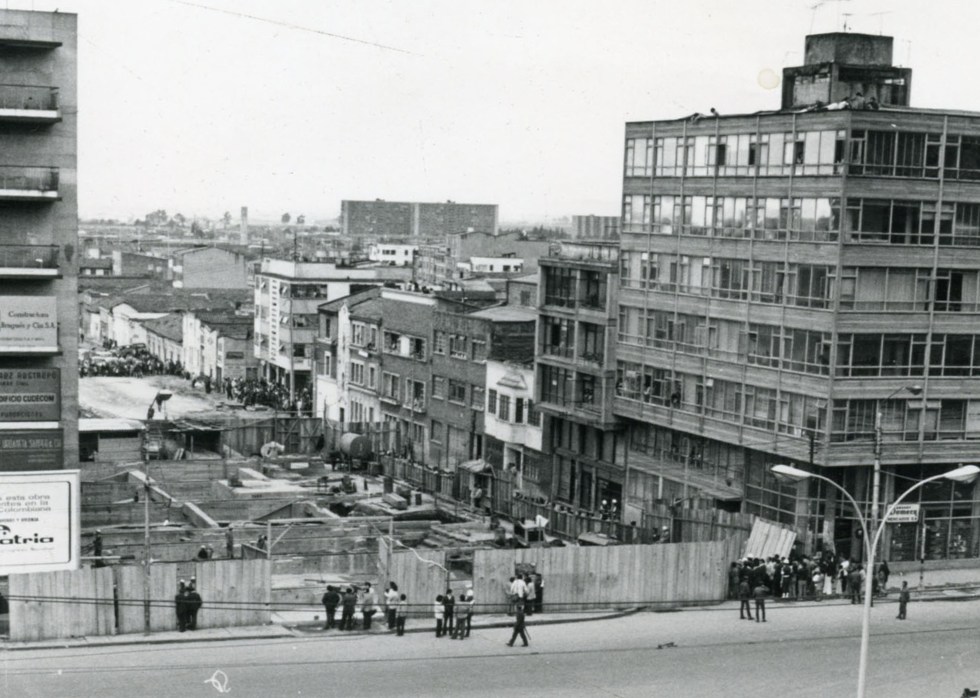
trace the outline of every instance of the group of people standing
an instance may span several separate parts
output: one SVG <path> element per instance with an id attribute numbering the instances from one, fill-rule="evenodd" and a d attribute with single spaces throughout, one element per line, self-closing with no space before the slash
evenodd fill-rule
<path id="1" fill-rule="evenodd" d="M 377 594 L 372 584 L 368 582 L 361 588 L 356 586 L 340 587 L 328 585 L 321 599 L 326 614 L 324 630 L 335 629 L 346 631 L 356 630 L 355 616 L 358 603 L 361 607 L 362 628 L 367 631 L 371 630 L 373 617 L 379 611 L 379 602 Z M 381 604 L 381 609 L 384 613 L 388 629 L 395 631 L 401 636 L 404 632 L 405 614 L 407 603 L 406 594 L 400 594 L 396 583 L 391 582 L 385 592 Z M 336 614 L 339 607 L 342 614 L 338 625 Z"/>
<path id="2" fill-rule="evenodd" d="M 838 595 L 849 596 L 853 603 L 861 603 L 867 572 L 866 567 L 852 559 L 841 558 L 826 550 L 822 555 L 812 557 L 792 555 L 785 557 L 773 556 L 767 559 L 755 558 L 744 558 L 731 564 L 729 572 L 729 599 L 741 598 L 740 585 L 742 579 L 748 577 L 753 589 L 760 580 L 768 590 L 771 597 L 792 600 L 810 599 L 820 601 L 824 596 Z M 877 565 L 872 580 L 872 592 L 874 596 L 885 592 L 890 573 L 887 562 L 883 561 Z"/>
<path id="3" fill-rule="evenodd" d="M 175 597 L 175 604 L 177 623 L 180 632 L 197 629 L 197 616 L 203 604 L 202 596 L 196 591 L 196 577 L 191 577 L 189 583 L 182 579 L 179 583 L 178 592 Z"/>
<path id="4" fill-rule="evenodd" d="M 464 639 L 469 637 L 471 629 L 474 610 L 474 595 L 470 584 L 464 593 L 460 595 L 458 603 L 451 588 L 447 590 L 445 594 L 437 596 L 434 604 L 435 630 L 436 637 L 448 636 L 452 639 Z"/>

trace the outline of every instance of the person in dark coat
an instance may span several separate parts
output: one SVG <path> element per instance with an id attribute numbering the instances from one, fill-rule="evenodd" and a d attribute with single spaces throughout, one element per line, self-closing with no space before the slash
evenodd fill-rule
<path id="1" fill-rule="evenodd" d="M 354 630 L 354 616 L 357 598 L 353 588 L 348 587 L 344 593 L 342 599 L 342 616 L 340 626 L 340 630 Z"/>
<path id="2" fill-rule="evenodd" d="M 101 557 L 103 554 L 103 541 L 101 531 L 97 530 L 94 537 L 92 546 L 93 550 L 93 556 L 98 558 L 94 564 L 95 567 L 100 568 L 104 566 L 105 564 Z"/>
<path id="3" fill-rule="evenodd" d="M 195 588 L 189 588 L 187 595 L 187 630 L 197 630 L 197 619 L 198 613 L 203 604 L 202 598 Z"/>
<path id="4" fill-rule="evenodd" d="M 770 594 L 769 590 L 765 585 L 761 583 L 753 589 L 753 596 L 755 600 L 756 622 L 766 622 L 766 612 L 765 603 L 766 597 Z"/>
<path id="5" fill-rule="evenodd" d="M 505 644 L 513 648 L 514 643 L 518 636 L 523 640 L 523 647 L 527 647 L 529 643 L 528 637 L 526 631 L 524 603 L 518 603 L 516 609 L 513 627 L 513 633 L 510 641 Z"/>
<path id="6" fill-rule="evenodd" d="M 324 630 L 335 627 L 335 620 L 336 610 L 341 600 L 341 596 L 334 586 L 328 585 L 321 601 L 325 608 L 325 621 Z"/>
<path id="7" fill-rule="evenodd" d="M 443 596 L 444 614 L 444 633 L 452 637 L 454 628 L 455 602 L 455 598 L 451 589 L 447 589 L 447 593 Z"/>
<path id="8" fill-rule="evenodd" d="M 910 593 L 908 589 L 908 582 L 903 580 L 899 596 L 899 609 L 897 619 L 902 620 L 906 620 L 907 605 L 910 599 Z"/>
<path id="9" fill-rule="evenodd" d="M 184 580 L 180 580 L 178 592 L 175 596 L 175 606 L 177 625 L 180 632 L 184 632 L 187 627 L 188 592 Z"/>
<path id="10" fill-rule="evenodd" d="M 751 611 L 750 600 L 752 596 L 752 588 L 747 577 L 740 581 L 738 589 L 738 595 L 740 602 L 740 619 L 744 619 L 753 620 Z"/>

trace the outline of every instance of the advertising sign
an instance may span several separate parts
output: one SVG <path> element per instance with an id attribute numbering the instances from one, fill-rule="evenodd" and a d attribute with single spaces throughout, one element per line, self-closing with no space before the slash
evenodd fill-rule
<path id="1" fill-rule="evenodd" d="M 920 504 L 897 504 L 888 516 L 888 523 L 917 523 L 919 519 Z"/>
<path id="2" fill-rule="evenodd" d="M 62 470 L 55 472 L 0 473 L 0 576 L 11 574 L 80 569 L 80 522 L 79 470 Z"/>
<path id="3" fill-rule="evenodd" d="M 22 471 L 59 469 L 63 467 L 63 429 L 52 430 L 22 430 L 12 431 L 0 430 L 0 471 Z"/>
<path id="4" fill-rule="evenodd" d="M 0 296 L 0 352 L 14 352 L 18 350 L 56 350 L 58 346 L 57 317 L 56 298 L 45 296 Z"/>
<path id="5" fill-rule="evenodd" d="M 39 368 L 37 369 L 0 369 L 0 421 L 60 421 L 60 370 L 55 368 Z"/>

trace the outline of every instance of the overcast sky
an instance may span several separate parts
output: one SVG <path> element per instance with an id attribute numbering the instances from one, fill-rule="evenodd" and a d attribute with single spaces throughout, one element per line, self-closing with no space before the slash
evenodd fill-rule
<path id="1" fill-rule="evenodd" d="M 746 112 L 779 107 L 780 89 L 760 84 L 759 71 L 801 64 L 805 34 L 839 30 L 846 19 L 851 30 L 895 36 L 895 63 L 913 67 L 912 105 L 980 110 L 975 51 L 980 4 L 972 0 L 829 0 L 591 0 L 351 0 L 1 0 L 7 8 L 76 12 L 79 16 L 79 171 L 81 217 L 128 217 L 156 209 L 214 217 L 248 204 L 253 219 L 305 213 L 309 219 L 337 216 L 341 198 L 499 203 L 502 221 L 586 213 L 617 215 L 621 190 L 622 139 L 625 121 L 678 117 L 695 111 Z"/>

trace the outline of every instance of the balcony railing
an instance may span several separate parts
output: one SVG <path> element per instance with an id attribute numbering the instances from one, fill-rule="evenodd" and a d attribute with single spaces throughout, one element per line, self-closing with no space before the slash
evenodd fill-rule
<path id="1" fill-rule="evenodd" d="M 13 122 L 27 122 L 36 123 L 43 122 L 52 123 L 61 120 L 57 88 L 40 86 L 12 85 L 0 84 L 0 121 Z"/>
<path id="2" fill-rule="evenodd" d="M 564 307 L 568 307 L 572 308 L 576 306 L 576 299 L 570 296 L 554 295 L 546 295 L 545 300 L 545 305 Z"/>
<path id="3" fill-rule="evenodd" d="M 0 245 L 0 277 L 7 278 L 17 277 L 28 278 L 38 277 L 45 278 L 58 277 L 60 273 L 58 258 L 58 247 L 53 245 Z"/>
<path id="4" fill-rule="evenodd" d="M 22 166 L 0 165 L 0 200 L 54 200 L 58 198 L 59 174 L 58 168 Z"/>

